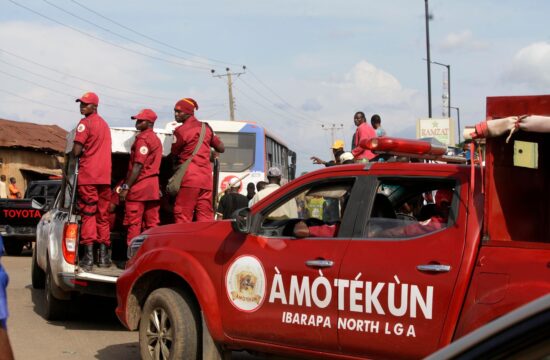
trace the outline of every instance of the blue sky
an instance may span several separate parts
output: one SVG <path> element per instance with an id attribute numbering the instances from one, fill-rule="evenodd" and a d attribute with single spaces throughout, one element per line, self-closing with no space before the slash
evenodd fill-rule
<path id="1" fill-rule="evenodd" d="M 227 87 L 224 80 L 212 77 L 209 69 L 214 68 L 222 74 L 226 66 L 237 72 L 246 64 L 247 72 L 235 80 L 236 119 L 255 121 L 268 128 L 298 153 L 299 172 L 315 169 L 308 157 L 315 155 L 328 160 L 331 133 L 321 127 L 344 124 L 333 136 L 345 139 L 348 148 L 354 129 L 352 117 L 355 111 L 363 110 L 368 116 L 378 112 L 389 135 L 414 137 L 415 122 L 428 114 L 425 35 L 424 0 L 369 1 L 280 0 L 276 1 L 239 0 L 231 1 L 97 1 L 86 3 L 82 0 L 0 0 L 0 118 L 59 125 L 70 130 L 79 120 L 78 106 L 71 100 L 87 90 L 97 91 L 101 100 L 100 112 L 112 126 L 131 126 L 128 117 L 142 108 L 150 107 L 159 113 L 159 127 L 171 120 L 173 104 L 181 97 L 194 97 L 199 104 L 198 119 L 228 119 Z M 550 3 L 546 1 L 470 1 L 430 0 L 430 38 L 432 60 L 451 65 L 451 105 L 460 107 L 462 126 L 484 120 L 485 97 L 492 96 L 548 93 L 550 82 L 550 42 L 546 16 L 550 11 Z M 442 114 L 442 86 L 445 68 L 432 65 L 432 107 L 434 117 Z M 105 17 L 147 36 L 143 37 L 109 21 Z"/>

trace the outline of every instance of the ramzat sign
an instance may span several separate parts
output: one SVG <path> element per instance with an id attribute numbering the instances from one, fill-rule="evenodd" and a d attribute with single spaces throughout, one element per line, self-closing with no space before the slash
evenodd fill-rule
<path id="1" fill-rule="evenodd" d="M 418 139 L 425 138 L 435 138 L 440 142 L 445 145 L 450 146 L 454 145 L 455 138 L 454 131 L 454 120 L 450 118 L 429 118 L 427 119 L 419 119 L 417 122 L 416 136 Z"/>

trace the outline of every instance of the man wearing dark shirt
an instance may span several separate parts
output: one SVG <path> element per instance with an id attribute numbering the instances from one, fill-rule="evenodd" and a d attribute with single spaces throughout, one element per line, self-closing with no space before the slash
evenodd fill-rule
<path id="1" fill-rule="evenodd" d="M 217 213 L 218 219 L 220 216 L 224 219 L 230 219 L 234 211 L 241 208 L 246 208 L 248 205 L 248 201 L 247 197 L 237 192 L 240 187 L 240 181 L 236 178 L 232 178 L 229 183 L 229 186 L 227 190 L 225 195 L 222 197 L 218 206 Z"/>

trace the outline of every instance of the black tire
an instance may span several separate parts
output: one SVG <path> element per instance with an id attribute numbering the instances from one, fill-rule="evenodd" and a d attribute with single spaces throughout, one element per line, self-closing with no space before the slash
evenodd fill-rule
<path id="1" fill-rule="evenodd" d="M 4 238 L 4 248 L 7 255 L 13 256 L 17 256 L 21 255 L 23 249 L 24 243 L 24 242 L 16 238 L 7 238 L 9 239 Z"/>
<path id="2" fill-rule="evenodd" d="M 198 312 L 194 308 L 193 303 L 187 295 L 171 288 L 161 288 L 152 292 L 146 300 L 140 322 L 139 331 L 139 342 L 141 359 L 151 360 L 200 359 L 200 318 Z"/>
<path id="3" fill-rule="evenodd" d="M 58 299 L 54 295 L 54 288 L 56 286 L 52 278 L 52 273 L 48 261 L 47 269 L 45 275 L 45 280 L 44 303 L 45 307 L 44 310 L 44 318 L 49 321 L 61 320 L 65 318 L 65 311 L 67 308 L 68 301 Z"/>
<path id="4" fill-rule="evenodd" d="M 33 249 L 32 258 L 31 271 L 32 287 L 35 289 L 44 289 L 45 287 L 46 278 L 46 274 L 39 266 L 37 262 L 36 245 Z"/>

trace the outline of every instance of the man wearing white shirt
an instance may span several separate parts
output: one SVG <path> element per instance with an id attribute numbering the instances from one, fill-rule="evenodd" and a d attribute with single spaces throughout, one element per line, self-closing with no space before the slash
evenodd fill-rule
<path id="1" fill-rule="evenodd" d="M 268 183 L 263 190 L 257 192 L 253 198 L 249 201 L 249 206 L 251 206 L 258 202 L 279 188 L 280 188 L 280 185 L 282 173 L 280 169 L 276 167 L 271 167 L 268 171 L 267 175 Z M 298 214 L 296 200 L 292 199 L 281 206 L 280 206 L 269 214 L 267 218 L 274 219 L 297 218 Z"/>
<path id="2" fill-rule="evenodd" d="M 7 198 L 7 187 L 6 176 L 4 175 L 0 175 L 0 198 Z"/>

